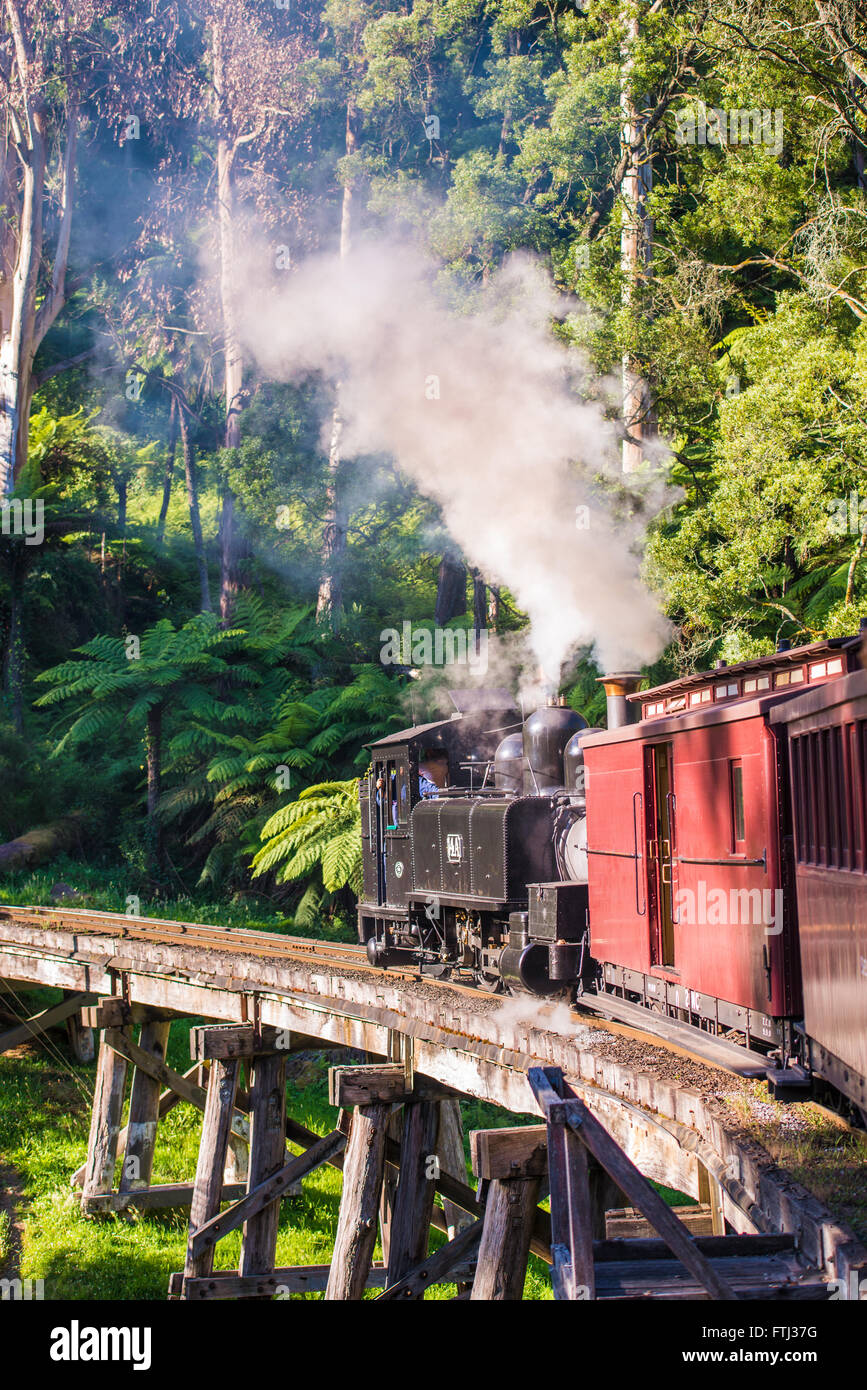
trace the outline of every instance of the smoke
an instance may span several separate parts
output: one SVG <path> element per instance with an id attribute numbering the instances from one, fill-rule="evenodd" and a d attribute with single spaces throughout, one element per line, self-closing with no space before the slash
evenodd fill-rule
<path id="1" fill-rule="evenodd" d="M 534 996 L 517 994 L 504 1000 L 497 1013 L 497 1023 L 501 1036 L 505 1035 L 507 1029 L 514 1029 L 519 1033 L 527 1028 L 569 1036 L 575 1044 L 581 1047 L 607 1042 L 613 1035 L 601 1028 L 592 1028 L 582 1021 L 564 998 L 547 999 Z"/>
<path id="2" fill-rule="evenodd" d="M 439 504 L 451 536 L 488 583 L 506 586 L 529 619 L 533 653 L 551 685 L 559 684 L 561 666 L 576 648 L 592 648 L 604 670 L 623 669 L 653 661 L 666 641 L 668 626 L 638 573 L 645 518 L 617 516 L 610 496 L 593 483 L 596 474 L 619 475 L 619 439 L 599 405 L 580 398 L 589 381 L 574 356 L 551 332 L 551 320 L 567 310 L 539 263 L 526 256 L 513 257 L 484 289 L 455 304 L 436 291 L 436 268 L 406 246 L 382 243 L 357 250 L 342 262 L 331 256 L 312 257 L 285 275 L 279 288 L 264 270 L 268 257 L 250 254 L 242 297 L 242 333 L 249 349 L 268 373 L 286 381 L 319 371 L 340 382 L 343 457 L 388 453 L 421 491 Z"/>

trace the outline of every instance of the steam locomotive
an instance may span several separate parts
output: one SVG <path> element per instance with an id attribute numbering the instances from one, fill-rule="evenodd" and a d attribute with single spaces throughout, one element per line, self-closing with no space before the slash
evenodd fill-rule
<path id="1" fill-rule="evenodd" d="M 421 973 L 529 995 L 584 995 L 626 1022 L 650 1012 L 776 1057 L 780 1094 L 793 1098 L 820 1076 L 867 1118 L 867 637 L 860 635 L 791 648 L 785 643 L 767 657 L 702 672 L 641 692 L 637 673 L 606 675 L 607 729 L 589 728 L 585 719 L 555 696 L 523 720 L 506 691 L 452 692 L 457 707 L 451 717 L 394 733 L 371 746 L 371 771 L 361 785 L 364 885 L 358 912 L 359 935 L 373 964 L 414 961 Z"/>

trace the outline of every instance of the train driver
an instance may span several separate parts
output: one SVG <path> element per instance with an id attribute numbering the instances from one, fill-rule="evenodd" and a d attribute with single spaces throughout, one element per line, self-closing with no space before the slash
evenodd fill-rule
<path id="1" fill-rule="evenodd" d="M 439 792 L 439 788 L 431 778 L 429 770 L 424 764 L 419 764 L 419 793 L 422 798 L 428 798 L 437 796 Z"/>

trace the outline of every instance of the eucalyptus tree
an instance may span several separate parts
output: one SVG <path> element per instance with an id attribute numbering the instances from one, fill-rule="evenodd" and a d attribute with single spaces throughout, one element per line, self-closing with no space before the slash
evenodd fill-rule
<path id="1" fill-rule="evenodd" d="M 231 480 L 232 455 L 240 448 L 242 412 L 247 398 L 244 385 L 245 362 L 239 319 L 242 288 L 239 261 L 242 216 L 238 188 L 243 184 L 261 219 L 274 216 L 269 160 L 280 148 L 287 129 L 299 126 L 310 108 L 310 91 L 300 68 L 310 51 L 306 11 L 276 7 L 270 0 L 197 0 L 191 8 L 193 22 L 201 31 L 205 100 L 199 112 L 200 145 L 213 162 L 217 236 L 225 414 L 224 446 L 227 452 L 222 487 L 220 613 L 223 624 L 229 626 L 240 582 L 241 547 L 236 513 L 237 499 Z"/>
<path id="2" fill-rule="evenodd" d="M 66 303 L 93 267 L 78 267 L 70 276 L 70 252 L 76 208 L 76 180 L 83 135 L 91 141 L 101 133 L 116 139 L 130 121 L 143 121 L 152 107 L 152 87 L 143 76 L 162 67 L 173 39 L 172 13 L 160 0 L 140 0 L 125 9 L 105 0 L 4 0 L 0 9 L 0 98 L 5 112 L 0 140 L 0 202 L 4 210 L 0 236 L 0 497 L 9 494 L 26 461 L 35 354 Z"/>

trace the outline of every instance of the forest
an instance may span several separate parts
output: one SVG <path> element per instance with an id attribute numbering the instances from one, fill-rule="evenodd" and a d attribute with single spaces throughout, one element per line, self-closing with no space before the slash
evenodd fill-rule
<path id="1" fill-rule="evenodd" d="M 347 930 L 359 869 L 357 787 L 370 741 L 442 710 L 445 690 L 483 677 L 518 688 L 535 669 L 594 725 L 603 718 L 602 672 L 640 666 L 650 686 L 684 671 L 858 630 L 867 602 L 867 18 L 853 0 L 133 0 L 1 0 L 0 79 L 4 120 L 0 189 L 0 865 L 7 892 L 31 902 L 50 886 L 117 910 L 170 899 L 228 921 L 290 920 L 311 932 Z"/>

